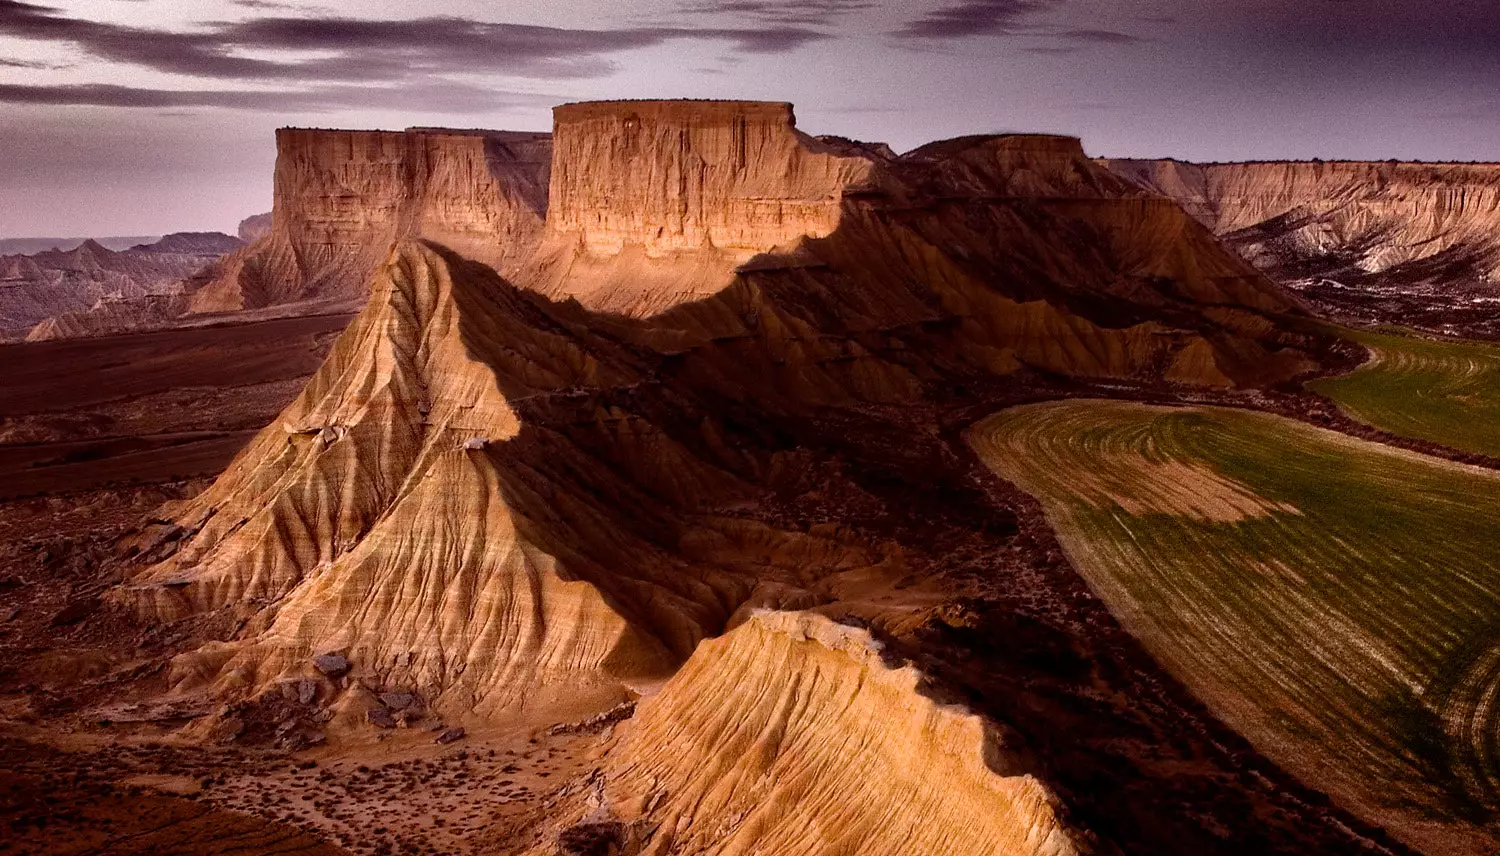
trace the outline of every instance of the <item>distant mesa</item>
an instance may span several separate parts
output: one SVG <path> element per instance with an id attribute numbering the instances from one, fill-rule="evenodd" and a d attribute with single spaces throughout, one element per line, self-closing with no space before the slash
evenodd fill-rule
<path id="1" fill-rule="evenodd" d="M 250 243 L 270 234 L 274 215 L 270 212 L 249 216 L 238 224 L 237 234 L 240 240 L 246 243 Z"/>

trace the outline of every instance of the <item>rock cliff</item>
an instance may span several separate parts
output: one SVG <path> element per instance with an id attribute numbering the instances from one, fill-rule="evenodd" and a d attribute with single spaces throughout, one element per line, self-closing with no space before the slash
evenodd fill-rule
<path id="1" fill-rule="evenodd" d="M 1331 310 L 1363 320 L 1418 324 L 1435 329 L 1497 336 L 1493 308 L 1500 276 L 1500 165 L 1381 162 L 1268 162 L 1201 165 L 1170 160 L 1109 160 L 1103 164 L 1141 187 L 1171 198 L 1260 269 L 1291 284 Z"/>

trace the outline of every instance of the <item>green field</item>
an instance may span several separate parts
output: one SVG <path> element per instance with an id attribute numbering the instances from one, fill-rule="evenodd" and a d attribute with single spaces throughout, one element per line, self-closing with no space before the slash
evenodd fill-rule
<path id="1" fill-rule="evenodd" d="M 1434 852 L 1486 852 L 1500 826 L 1500 475 L 1349 438 L 1271 415 L 1217 408 L 1168 408 L 1098 400 L 1056 402 L 1010 409 L 978 424 L 969 441 L 995 471 L 1040 498 L 1070 557 L 1115 614 L 1167 668 L 1268 755 L 1367 818 Z"/>
<path id="2" fill-rule="evenodd" d="M 1343 335 L 1371 348 L 1373 359 L 1347 376 L 1317 380 L 1308 386 L 1332 399 L 1354 418 L 1395 434 L 1439 443 L 1456 449 L 1500 457 L 1500 346 L 1482 343 L 1442 341 L 1361 331 L 1343 331 Z"/>

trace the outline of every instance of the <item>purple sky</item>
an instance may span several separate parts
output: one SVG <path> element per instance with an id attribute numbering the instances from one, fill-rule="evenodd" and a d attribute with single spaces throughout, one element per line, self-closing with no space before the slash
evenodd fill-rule
<path id="1" fill-rule="evenodd" d="M 1310 157 L 1500 160 L 1500 19 L 1491 0 L 625 0 L 284 2 L 275 0 L 0 0 L 0 237 L 158 233 L 186 229 L 232 229 L 240 218 L 269 208 L 275 126 L 402 127 L 413 125 L 547 129 L 553 104 L 593 98 L 700 97 L 793 100 L 803 130 L 887 141 L 901 151 L 933 139 L 976 132 L 1030 130 L 1078 134 L 1091 154 L 1219 160 Z"/>

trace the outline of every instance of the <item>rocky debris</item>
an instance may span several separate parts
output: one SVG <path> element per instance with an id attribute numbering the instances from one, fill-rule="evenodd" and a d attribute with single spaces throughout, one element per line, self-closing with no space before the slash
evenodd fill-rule
<path id="1" fill-rule="evenodd" d="M 329 678 L 336 680 L 348 674 L 352 667 L 350 661 L 342 655 L 334 653 L 328 653 L 315 657 L 313 662 L 318 671 Z"/>
<path id="2" fill-rule="evenodd" d="M 633 700 L 624 702 L 609 710 L 596 715 L 580 722 L 555 724 L 545 731 L 549 735 L 592 733 L 599 732 L 634 715 L 637 702 Z"/>
<path id="3" fill-rule="evenodd" d="M 312 679 L 301 679 L 282 683 L 281 688 L 282 696 L 289 701 L 295 701 L 299 704 L 305 706 L 312 704 L 318 694 L 318 682 Z"/>
<path id="4" fill-rule="evenodd" d="M 383 705 L 393 711 L 404 711 L 417 705 L 418 701 L 415 695 L 409 692 L 384 692 L 378 696 Z"/>
<path id="5" fill-rule="evenodd" d="M 371 724 L 383 729 L 393 729 L 398 727 L 398 722 L 392 711 L 384 707 L 373 707 L 366 712 L 366 720 Z"/>
<path id="6" fill-rule="evenodd" d="M 466 736 L 466 729 L 462 727 L 447 728 L 436 737 L 434 742 L 441 745 L 445 745 L 450 744 L 462 739 Z"/>
<path id="7" fill-rule="evenodd" d="M 52 627 L 62 627 L 74 625 L 93 614 L 101 606 L 101 601 L 95 597 L 88 597 L 71 602 L 53 615 L 49 622 Z"/>

